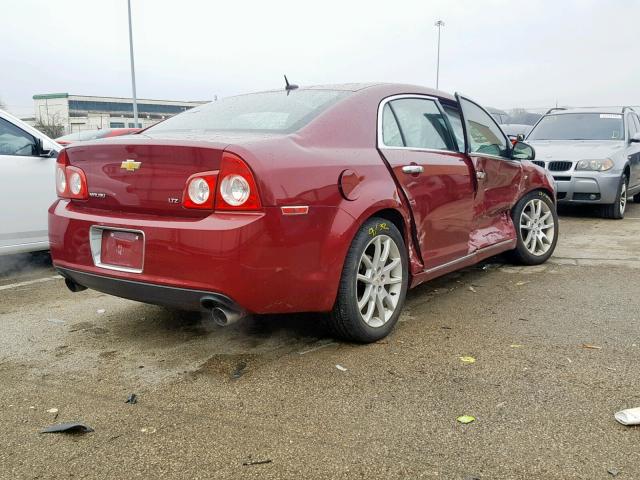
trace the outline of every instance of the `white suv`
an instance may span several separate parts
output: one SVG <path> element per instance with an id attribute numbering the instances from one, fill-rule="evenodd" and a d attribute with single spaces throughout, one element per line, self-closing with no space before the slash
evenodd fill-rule
<path id="1" fill-rule="evenodd" d="M 54 202 L 56 195 L 54 185 L 56 157 L 62 147 L 45 135 L 4 111 L 0 110 L 0 255 L 43 250 L 48 250 L 48 207 Z"/>

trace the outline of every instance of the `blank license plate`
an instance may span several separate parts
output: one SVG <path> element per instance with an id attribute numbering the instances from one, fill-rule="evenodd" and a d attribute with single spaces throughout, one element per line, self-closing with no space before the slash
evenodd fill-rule
<path id="1" fill-rule="evenodd" d="M 106 229 L 102 231 L 101 248 L 101 264 L 137 270 L 142 270 L 144 253 L 144 239 L 142 234 L 133 232 Z"/>

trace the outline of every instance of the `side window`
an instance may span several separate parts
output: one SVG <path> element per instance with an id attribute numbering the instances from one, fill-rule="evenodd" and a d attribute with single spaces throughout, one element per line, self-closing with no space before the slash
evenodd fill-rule
<path id="1" fill-rule="evenodd" d="M 385 146 L 394 147 L 402 147 L 404 144 L 399 128 L 394 115 L 388 103 L 384 107 L 382 117 L 382 132 L 383 142 Z"/>
<path id="2" fill-rule="evenodd" d="M 456 151 L 455 143 L 442 114 L 433 100 L 414 98 L 392 100 L 391 105 L 396 115 L 404 140 L 406 147 Z"/>
<path id="3" fill-rule="evenodd" d="M 479 107 L 473 103 L 465 99 L 461 99 L 461 103 L 463 108 L 469 140 L 470 152 L 482 154 L 488 154 L 509 158 L 509 150 L 508 143 L 506 138 L 491 116 L 486 113 Z"/>
<path id="4" fill-rule="evenodd" d="M 636 114 L 633 114 L 632 117 L 635 123 L 636 127 L 636 132 L 640 132 L 640 120 Z"/>
<path id="5" fill-rule="evenodd" d="M 25 156 L 30 156 L 37 155 L 37 149 L 35 141 L 33 137 L 21 129 L 4 119 L 0 117 L 0 155 Z"/>
<path id="6" fill-rule="evenodd" d="M 630 138 L 634 136 L 638 131 L 638 120 L 635 114 L 629 114 L 627 118 L 627 126 L 629 137 Z"/>
<path id="7" fill-rule="evenodd" d="M 459 151 L 463 151 L 465 143 L 464 137 L 464 133 L 461 116 L 460 112 L 458 108 L 447 105 L 443 105 L 443 109 L 448 118 L 453 130 L 454 135 L 457 142 L 458 147 Z"/>

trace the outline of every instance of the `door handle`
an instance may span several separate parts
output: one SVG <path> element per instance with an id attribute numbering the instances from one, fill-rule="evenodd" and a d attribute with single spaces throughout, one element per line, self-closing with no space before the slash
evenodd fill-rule
<path id="1" fill-rule="evenodd" d="M 407 165 L 402 167 L 402 169 L 403 173 L 410 174 L 418 174 L 423 173 L 424 169 L 423 166 L 417 165 Z"/>
<path id="2" fill-rule="evenodd" d="M 486 173 L 483 171 L 480 170 L 476 171 L 476 177 L 478 180 L 482 180 L 486 178 Z"/>

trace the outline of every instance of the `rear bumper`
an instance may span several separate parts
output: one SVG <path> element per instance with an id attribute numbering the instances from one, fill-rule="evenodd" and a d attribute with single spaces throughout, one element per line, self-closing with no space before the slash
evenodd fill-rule
<path id="1" fill-rule="evenodd" d="M 572 172 L 566 173 L 552 172 L 555 180 L 558 202 L 563 203 L 588 204 L 611 204 L 615 202 L 620 179 L 620 174 L 589 173 L 585 172 Z"/>
<path id="2" fill-rule="evenodd" d="M 217 306 L 223 306 L 234 311 L 239 311 L 243 309 L 231 299 L 225 295 L 215 292 L 188 289 L 115 278 L 87 273 L 70 269 L 57 267 L 58 272 L 65 278 L 85 287 L 108 294 L 137 301 L 187 310 L 205 310 L 202 306 L 203 301 L 212 303 Z"/>
<path id="3" fill-rule="evenodd" d="M 283 216 L 279 208 L 269 207 L 258 213 L 246 214 L 212 214 L 203 218 L 170 218 L 148 215 L 119 214 L 88 209 L 60 199 L 49 210 L 49 231 L 51 254 L 55 267 L 81 285 L 118 296 L 153 304 L 168 305 L 197 310 L 203 294 L 214 294 L 230 300 L 236 308 L 251 313 L 279 313 L 309 311 L 330 311 L 334 303 L 343 263 L 352 234 L 353 218 L 340 209 L 331 207 L 311 207 L 308 215 Z M 113 270 L 96 265 L 91 251 L 90 230 L 95 226 L 118 229 L 133 229 L 144 232 L 144 269 L 139 273 Z"/>

